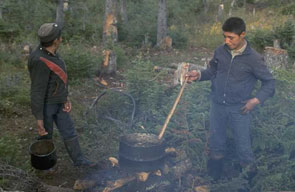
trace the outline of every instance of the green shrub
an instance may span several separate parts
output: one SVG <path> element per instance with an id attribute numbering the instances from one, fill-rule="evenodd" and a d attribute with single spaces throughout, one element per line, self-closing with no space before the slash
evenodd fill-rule
<path id="1" fill-rule="evenodd" d="M 19 73 L 13 72 L 15 73 L 7 73 L 9 74 L 0 73 L 0 88 L 1 86 L 0 93 L 0 114 L 7 116 L 11 115 L 13 113 L 17 110 L 18 106 L 29 106 L 30 103 L 29 90 L 28 76 L 22 72 L 17 72 Z"/>
<path id="2" fill-rule="evenodd" d="M 291 60 L 295 60 L 295 38 L 294 40 L 295 34 L 295 24 L 293 21 L 289 20 L 288 21 L 283 24 L 283 25 L 276 28 L 275 29 L 274 34 L 275 38 L 279 39 L 280 40 L 280 44 L 283 49 L 287 49 L 288 53 L 289 57 L 290 55 Z"/>
<path id="3" fill-rule="evenodd" d="M 101 56 L 94 55 L 86 51 L 84 47 L 80 45 L 75 45 L 73 46 L 63 46 L 61 50 L 60 49 L 61 56 L 64 60 L 66 64 L 67 68 L 68 76 L 71 84 L 72 83 L 77 82 L 81 78 L 91 77 L 91 75 L 95 74 L 95 72 L 98 67 L 102 61 L 102 60 Z"/>
<path id="4" fill-rule="evenodd" d="M 281 47 L 285 49 L 286 49 L 291 46 L 292 41 L 294 37 L 295 31 L 295 25 L 293 21 L 289 20 L 284 23 L 284 24 L 280 26 L 275 28 L 274 33 L 274 37 L 280 40 Z"/>
<path id="5" fill-rule="evenodd" d="M 169 31 L 169 35 L 172 39 L 173 45 L 173 47 L 178 48 L 185 48 L 187 45 L 188 39 L 186 34 L 184 30 L 179 30 L 181 31 Z"/>
<path id="6" fill-rule="evenodd" d="M 21 153 L 22 144 L 20 139 L 13 135 L 6 134 L 2 134 L 2 135 L 0 138 L 0 160 L 1 160 L 8 163 L 8 164 L 21 166 L 22 168 L 27 167 L 25 163 L 24 164 L 24 159 Z"/>
<path id="7" fill-rule="evenodd" d="M 274 39 L 278 39 L 280 41 L 280 45 L 282 48 L 287 50 L 291 60 L 295 59 L 294 41 L 295 41 L 294 37 L 295 31 L 295 25 L 293 21 L 289 20 L 282 25 L 275 28 L 274 31 L 258 30 L 251 32 L 249 32 L 248 36 L 249 40 L 253 46 L 255 48 L 259 51 L 261 52 L 264 48 L 266 46 L 271 46 L 273 45 L 273 41 Z"/>
<path id="8" fill-rule="evenodd" d="M 149 36 L 149 41 L 153 44 L 157 43 L 156 42 L 157 26 L 157 5 L 158 5 L 156 1 L 142 1 L 139 3 L 128 2 L 127 6 L 129 18 L 128 23 L 126 26 L 122 25 L 119 25 L 119 40 L 123 40 L 131 46 L 135 46 L 140 47 L 144 41 L 145 40 L 145 36 Z"/>
<path id="9" fill-rule="evenodd" d="M 253 47 L 258 51 L 261 52 L 264 50 L 265 46 L 271 46 L 273 45 L 273 41 L 274 37 L 273 32 L 264 30 L 255 30 L 257 31 L 249 32 L 248 35 L 248 39 Z"/>
<path id="10" fill-rule="evenodd" d="M 115 45 L 113 48 L 114 51 L 117 57 L 117 69 L 119 70 L 124 68 L 122 67 L 126 67 L 127 66 L 129 61 L 125 51 L 120 45 Z"/>
<path id="11" fill-rule="evenodd" d="M 74 2 L 70 2 L 70 9 L 65 14 L 65 24 L 63 32 L 63 36 L 66 41 L 75 41 L 81 43 L 85 43 L 85 41 L 97 44 L 101 41 L 102 37 L 104 12 L 104 1 L 96 1 L 92 0 L 87 2 L 79 0 Z"/>
<path id="12" fill-rule="evenodd" d="M 153 63 L 149 61 L 146 61 L 139 59 L 132 62 L 132 68 L 128 71 L 126 75 L 127 81 L 127 87 L 129 91 L 134 98 L 137 105 L 137 111 L 138 116 L 141 116 L 147 119 L 147 121 L 141 123 L 145 123 L 147 127 L 152 130 L 151 132 L 155 131 L 155 127 L 157 127 L 157 121 L 153 118 L 158 118 L 162 116 L 158 114 L 161 107 L 165 103 L 166 103 L 163 99 L 164 89 L 163 85 L 159 84 L 156 80 L 152 80 L 154 75 L 153 72 Z"/>
<path id="13" fill-rule="evenodd" d="M 293 15 L 294 17 L 295 13 L 295 4 L 290 4 L 292 5 L 288 4 L 287 6 L 282 9 L 281 13 L 284 15 Z"/>

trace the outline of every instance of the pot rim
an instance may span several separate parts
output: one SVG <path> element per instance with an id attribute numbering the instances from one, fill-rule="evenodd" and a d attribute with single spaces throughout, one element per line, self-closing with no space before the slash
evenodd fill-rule
<path id="1" fill-rule="evenodd" d="M 141 135 L 154 136 L 155 138 L 159 137 L 155 134 L 151 133 L 128 133 L 130 134 L 125 134 L 120 136 L 119 140 L 122 144 L 123 143 L 128 146 L 135 148 L 149 148 L 163 145 L 164 144 L 165 146 L 166 142 L 164 138 L 163 138 L 160 140 L 158 140 L 158 143 L 151 143 L 151 145 L 143 146 L 137 146 L 133 144 L 135 143 L 130 143 L 130 140 L 129 142 L 128 137 L 136 137 L 137 135 Z"/>
<path id="2" fill-rule="evenodd" d="M 42 139 L 44 140 L 38 140 L 34 142 L 31 144 L 30 143 L 29 149 L 29 153 L 32 155 L 39 157 L 45 157 L 50 155 L 54 153 L 55 153 L 56 149 L 56 148 L 53 142 L 51 141 L 53 140 L 47 139 L 49 140 Z M 50 142 L 53 146 L 53 150 L 49 153 L 40 155 L 38 154 L 33 153 L 31 148 L 32 148 L 33 145 L 37 143 L 43 142 L 45 141 Z"/>

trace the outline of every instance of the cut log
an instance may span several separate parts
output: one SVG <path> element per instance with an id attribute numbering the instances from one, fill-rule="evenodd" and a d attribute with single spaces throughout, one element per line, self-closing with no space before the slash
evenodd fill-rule
<path id="1" fill-rule="evenodd" d="M 174 74 L 175 70 L 175 69 L 164 67 L 156 66 L 152 69 L 156 72 L 165 71 L 169 74 Z"/>
<path id="2" fill-rule="evenodd" d="M 141 172 L 136 174 L 139 181 L 144 182 L 147 180 L 150 174 L 150 172 Z"/>
<path id="3" fill-rule="evenodd" d="M 264 57 L 266 65 L 271 69 L 269 70 L 282 69 L 286 69 L 288 65 L 288 54 L 287 50 L 282 49 L 278 48 L 270 47 L 265 47 L 264 53 Z"/>
<path id="4" fill-rule="evenodd" d="M 157 176 L 162 176 L 162 174 L 161 170 L 157 170 L 156 172 L 155 170 L 153 174 Z"/>
<path id="5" fill-rule="evenodd" d="M 194 191 L 197 192 L 210 192 L 209 186 L 207 185 L 201 185 L 203 186 L 198 186 L 194 188 Z"/>
<path id="6" fill-rule="evenodd" d="M 131 177 L 122 178 L 117 180 L 113 182 L 108 182 L 108 186 L 105 188 L 104 188 L 103 192 L 110 192 L 121 187 L 127 183 L 128 183 L 136 179 L 136 177 L 134 176 L 129 176 Z"/>
<path id="7" fill-rule="evenodd" d="M 176 153 L 176 149 L 172 147 L 167 148 L 165 149 L 165 153 Z"/>
<path id="8" fill-rule="evenodd" d="M 111 162 L 112 166 L 112 167 L 119 166 L 119 162 L 117 158 L 111 157 L 109 157 L 109 161 Z"/>
<path id="9" fill-rule="evenodd" d="M 83 190 L 93 187 L 97 184 L 96 180 L 81 180 L 79 179 L 75 181 L 73 188 L 75 190 Z"/>

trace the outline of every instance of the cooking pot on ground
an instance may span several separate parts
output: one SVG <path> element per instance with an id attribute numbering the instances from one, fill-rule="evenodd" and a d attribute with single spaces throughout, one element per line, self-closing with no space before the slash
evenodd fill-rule
<path id="1" fill-rule="evenodd" d="M 134 170 L 139 171 L 149 171 L 163 168 L 166 153 L 165 152 L 166 144 L 164 139 L 159 140 L 157 135 L 145 133 L 134 133 L 125 135 L 120 138 L 119 155 L 119 161 L 120 167 Z"/>
<path id="2" fill-rule="evenodd" d="M 57 162 L 56 149 L 52 140 L 40 140 L 36 141 L 30 145 L 29 150 L 31 157 L 31 165 L 35 168 L 41 170 L 46 170 L 52 168 L 56 163 Z"/>
<path id="3" fill-rule="evenodd" d="M 125 135 L 120 138 L 119 155 L 119 164 L 121 167 L 134 169 L 137 171 L 150 171 L 159 169 L 163 168 L 164 164 L 165 154 L 165 150 L 166 146 L 165 141 L 163 138 L 164 133 L 172 116 L 181 97 L 188 79 L 187 77 L 186 77 L 181 88 L 172 108 L 169 113 L 161 130 L 159 135 L 150 134 L 146 133 L 136 133 Z"/>

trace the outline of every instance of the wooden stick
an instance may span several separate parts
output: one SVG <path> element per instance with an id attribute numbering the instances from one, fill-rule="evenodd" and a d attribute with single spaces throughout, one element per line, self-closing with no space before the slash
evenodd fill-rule
<path id="1" fill-rule="evenodd" d="M 175 111 L 176 107 L 179 102 L 181 97 L 186 84 L 188 79 L 188 77 L 186 77 L 184 82 L 178 95 L 171 110 L 170 111 L 166 119 L 164 124 L 158 137 L 159 140 L 161 140 L 163 136 L 169 122 L 171 118 Z"/>

